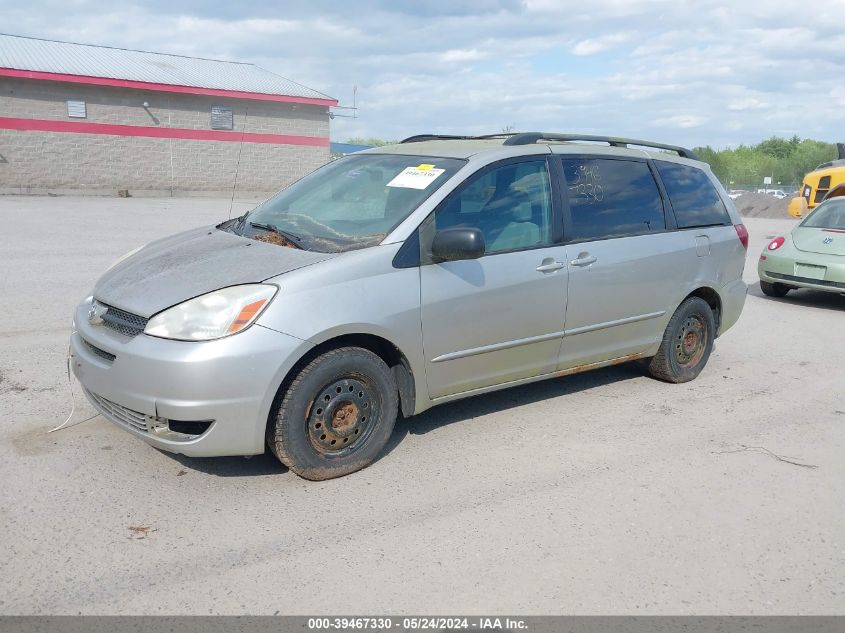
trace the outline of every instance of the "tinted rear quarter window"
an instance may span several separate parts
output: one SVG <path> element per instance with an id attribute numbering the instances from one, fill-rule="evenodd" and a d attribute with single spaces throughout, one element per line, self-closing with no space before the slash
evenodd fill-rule
<path id="1" fill-rule="evenodd" d="M 700 169 L 686 165 L 661 161 L 655 161 L 659 173 L 672 205 L 679 229 L 688 228 L 732 224 L 726 208 L 712 182 L 705 172 Z"/>
<path id="2" fill-rule="evenodd" d="M 638 235 L 662 231 L 666 228 L 662 199 L 648 164 L 642 161 L 618 160 L 581 157 L 562 159 L 570 216 L 568 231 L 570 240 L 579 241 Z"/>

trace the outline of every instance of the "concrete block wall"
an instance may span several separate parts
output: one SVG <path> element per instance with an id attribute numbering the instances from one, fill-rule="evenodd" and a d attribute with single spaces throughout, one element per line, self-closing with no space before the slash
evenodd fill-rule
<path id="1" fill-rule="evenodd" d="M 240 153 L 237 191 L 272 192 L 287 185 L 329 160 L 329 147 L 245 142 L 213 141 L 0 129 L 0 193 L 34 193 L 76 191 L 110 194 L 122 189 L 139 194 L 231 192 Z M 202 130 L 210 130 L 211 106 L 226 106 L 234 111 L 234 132 L 329 137 L 329 119 L 326 107 L 234 99 L 22 79 L 0 78 L 0 117 Z M 84 119 L 67 117 L 66 100 L 84 100 L 88 116 Z"/>

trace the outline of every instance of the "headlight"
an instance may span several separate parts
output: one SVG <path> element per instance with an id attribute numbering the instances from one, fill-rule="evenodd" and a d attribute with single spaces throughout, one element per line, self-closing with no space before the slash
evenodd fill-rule
<path id="1" fill-rule="evenodd" d="M 113 262 L 104 272 L 107 272 L 125 260 L 141 250 L 146 245 L 142 245 L 128 252 Z"/>
<path id="2" fill-rule="evenodd" d="M 144 331 L 148 335 L 164 338 L 191 341 L 200 341 L 216 339 L 237 333 L 249 326 L 269 303 L 278 290 L 276 286 L 261 284 L 249 284 L 224 288 L 183 302 L 156 315 L 149 320 Z"/>

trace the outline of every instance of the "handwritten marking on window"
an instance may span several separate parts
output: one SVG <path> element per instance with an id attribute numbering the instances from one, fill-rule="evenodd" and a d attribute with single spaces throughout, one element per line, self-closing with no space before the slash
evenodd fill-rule
<path id="1" fill-rule="evenodd" d="M 602 178 L 598 167 L 595 163 L 587 164 L 573 165 L 569 172 L 567 179 L 570 199 L 575 199 L 581 204 L 593 204 L 603 201 L 604 195 L 603 187 L 601 183 Z"/>

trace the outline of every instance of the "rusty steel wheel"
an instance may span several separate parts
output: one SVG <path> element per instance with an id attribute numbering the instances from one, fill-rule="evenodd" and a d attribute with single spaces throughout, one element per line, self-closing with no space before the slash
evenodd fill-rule
<path id="1" fill-rule="evenodd" d="M 373 428 L 372 421 L 378 418 L 378 398 L 374 398 L 371 385 L 365 381 L 350 377 L 346 377 L 327 385 L 313 403 L 307 422 L 311 444 L 318 451 L 324 454 L 335 455 L 350 453 L 366 443 Z"/>
<path id="2" fill-rule="evenodd" d="M 712 351 L 716 328 L 716 323 L 713 311 L 708 303 L 699 297 L 688 297 L 678 308 L 668 323 L 658 352 L 648 363 L 648 370 L 651 375 L 667 382 L 678 383 L 690 381 L 697 377 L 706 364 Z"/>
<path id="3" fill-rule="evenodd" d="M 678 363 L 682 366 L 687 368 L 696 366 L 701 360 L 706 349 L 708 337 L 707 332 L 707 326 L 703 320 L 699 315 L 693 315 L 686 318 L 676 337 L 675 349 L 675 353 Z"/>
<path id="4" fill-rule="evenodd" d="M 308 362 L 278 397 L 275 413 L 268 422 L 267 441 L 273 453 L 295 473 L 307 479 L 321 480 L 345 475 L 365 467 L 376 459 L 389 439 L 398 413 L 398 390 L 393 374 L 383 360 L 371 351 L 354 346 L 327 351 Z"/>

